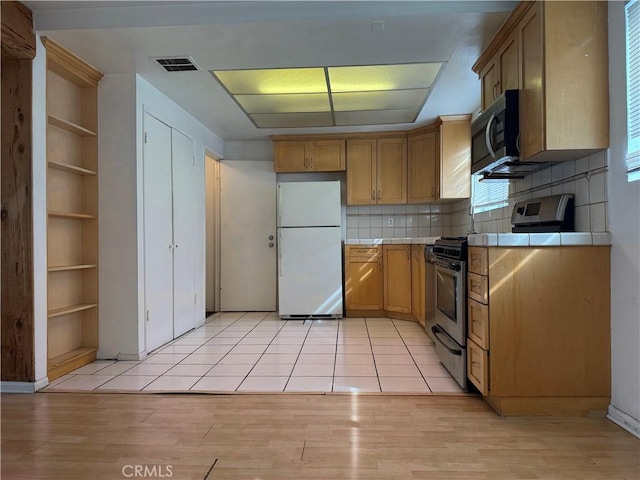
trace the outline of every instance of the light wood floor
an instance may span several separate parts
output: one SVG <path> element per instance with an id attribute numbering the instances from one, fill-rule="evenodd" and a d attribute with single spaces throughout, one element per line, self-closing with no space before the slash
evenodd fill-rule
<path id="1" fill-rule="evenodd" d="M 500 418 L 479 397 L 384 396 L 376 395 L 201 395 L 40 393 L 31 395 L 2 395 L 2 479 L 112 479 L 134 478 L 135 465 L 147 465 L 147 478 L 198 479 L 328 480 L 349 479 L 640 479 L 640 441 L 604 418 Z"/>

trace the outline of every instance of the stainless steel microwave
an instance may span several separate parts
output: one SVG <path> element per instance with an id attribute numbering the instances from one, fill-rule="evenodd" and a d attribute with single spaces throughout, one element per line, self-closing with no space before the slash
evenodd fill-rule
<path id="1" fill-rule="evenodd" d="M 473 121 L 471 126 L 472 140 L 471 154 L 472 158 L 471 172 L 475 174 L 481 174 L 485 180 L 499 179 L 522 178 L 527 175 L 548 166 L 549 162 L 525 162 L 520 160 L 519 142 L 520 138 L 519 121 L 519 107 L 518 90 L 507 90 Z"/>
<path id="2" fill-rule="evenodd" d="M 518 143 L 519 129 L 518 100 L 518 90 L 507 90 L 500 96 L 473 121 L 471 126 L 472 140 L 472 173 L 492 173 L 494 169 L 506 162 L 517 162 L 519 155 Z"/>

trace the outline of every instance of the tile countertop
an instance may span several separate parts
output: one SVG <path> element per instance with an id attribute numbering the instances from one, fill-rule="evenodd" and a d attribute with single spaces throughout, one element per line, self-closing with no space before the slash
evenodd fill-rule
<path id="1" fill-rule="evenodd" d="M 364 239 L 345 239 L 345 245 L 366 245 L 389 244 L 409 244 L 432 245 L 441 237 L 424 237 L 402 238 L 386 238 Z"/>
<path id="2" fill-rule="evenodd" d="M 550 246 L 569 246 L 612 245 L 611 232 L 562 232 L 560 233 L 496 233 L 476 234 L 468 236 L 469 246 L 495 246 L 526 247 L 533 246 L 537 247 Z"/>

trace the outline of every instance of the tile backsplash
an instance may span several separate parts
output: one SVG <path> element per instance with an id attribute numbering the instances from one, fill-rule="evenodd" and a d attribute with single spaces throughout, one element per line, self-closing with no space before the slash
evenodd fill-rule
<path id="1" fill-rule="evenodd" d="M 533 198 L 564 193 L 574 193 L 575 205 L 575 231 L 592 232 L 608 232 L 607 203 L 607 151 L 601 151 L 577 160 L 560 162 L 550 167 L 532 174 L 520 180 L 510 180 L 508 206 L 475 214 L 473 220 L 475 233 L 511 233 L 511 213 L 516 202 Z M 347 239 L 427 237 L 446 235 L 467 235 L 471 228 L 470 200 L 466 199 L 452 204 L 387 205 L 383 206 L 346 206 Z M 391 218 L 394 226 L 388 226 Z"/>
<path id="2" fill-rule="evenodd" d="M 451 213 L 452 205 L 434 204 L 418 204 L 414 205 L 348 206 L 346 214 L 347 228 L 347 239 L 388 238 L 407 238 L 439 236 L 451 234 Z M 388 226 L 391 219 L 393 226 Z"/>
<path id="3" fill-rule="evenodd" d="M 505 207 L 475 214 L 473 220 L 475 231 L 479 233 L 506 233 L 511 231 L 510 217 L 514 204 L 520 201 L 550 195 L 565 193 L 574 194 L 575 204 L 575 231 L 594 232 L 608 232 L 607 203 L 607 151 L 601 151 L 577 160 L 560 162 L 550 167 L 532 174 L 520 180 L 511 180 L 509 187 L 509 205 Z M 471 227 L 470 200 L 463 200 L 454 204 L 450 213 L 451 223 L 451 234 L 456 235 L 466 235 Z"/>

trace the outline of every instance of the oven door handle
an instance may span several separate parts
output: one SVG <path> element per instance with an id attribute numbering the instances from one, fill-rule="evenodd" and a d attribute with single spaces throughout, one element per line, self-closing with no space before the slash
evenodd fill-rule
<path id="1" fill-rule="evenodd" d="M 448 345 L 440 338 L 439 334 L 445 334 L 443 329 L 437 325 L 431 327 L 431 330 L 437 340 L 452 354 L 458 356 L 462 356 L 462 350 L 458 348 L 453 348 Z"/>
<path id="2" fill-rule="evenodd" d="M 459 272 L 461 269 L 460 265 L 456 262 L 449 261 L 434 257 L 429 261 L 434 265 L 439 266 L 449 270 L 451 270 Z"/>

